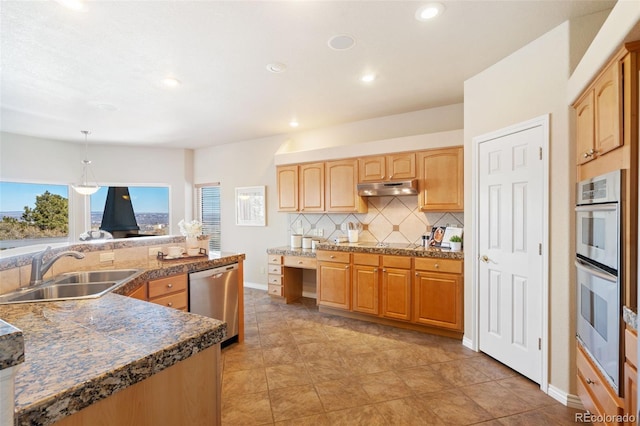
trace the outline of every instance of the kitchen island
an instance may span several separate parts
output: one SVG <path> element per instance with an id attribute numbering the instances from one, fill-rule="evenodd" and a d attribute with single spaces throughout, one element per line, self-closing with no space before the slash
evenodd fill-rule
<path id="1" fill-rule="evenodd" d="M 0 318 L 19 331 L 24 339 L 24 362 L 18 366 L 15 378 L 15 425 L 114 425 L 147 425 L 170 424 L 208 425 L 220 423 L 220 343 L 226 335 L 226 324 L 221 321 L 142 301 L 125 296 L 151 279 L 244 261 L 244 254 L 222 253 L 217 252 L 201 258 L 149 263 L 142 274 L 106 295 L 96 299 L 0 305 Z"/>

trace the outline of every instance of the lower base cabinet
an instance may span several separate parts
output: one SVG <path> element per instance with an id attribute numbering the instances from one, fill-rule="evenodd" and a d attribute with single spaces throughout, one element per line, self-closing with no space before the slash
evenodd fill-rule
<path id="1" fill-rule="evenodd" d="M 382 262 L 383 266 L 382 271 L 382 308 L 381 315 L 386 318 L 404 321 L 411 321 L 411 268 L 412 260 L 410 257 L 394 256 L 383 256 Z"/>
<path id="2" fill-rule="evenodd" d="M 351 310 L 351 279 L 350 254 L 346 253 L 318 251 L 316 255 L 317 261 L 317 281 L 318 285 L 317 304 L 347 310 Z"/>
<path id="3" fill-rule="evenodd" d="M 638 424 L 638 406 L 637 402 L 638 390 L 638 374 L 637 370 L 638 352 L 638 346 L 637 331 L 629 329 L 625 329 L 625 352 L 624 375 L 624 412 L 628 420 L 624 423 L 629 426 Z"/>
<path id="4" fill-rule="evenodd" d="M 128 295 L 130 297 L 154 303 L 184 311 L 188 311 L 188 275 L 184 273 L 156 279 L 149 281 Z"/>

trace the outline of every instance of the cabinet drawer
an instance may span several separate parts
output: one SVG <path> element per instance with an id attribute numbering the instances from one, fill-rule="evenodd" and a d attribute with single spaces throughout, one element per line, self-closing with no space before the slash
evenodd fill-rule
<path id="1" fill-rule="evenodd" d="M 187 307 L 187 291 L 176 293 L 152 299 L 150 299 L 150 302 L 161 305 L 177 309 L 182 309 Z"/>
<path id="2" fill-rule="evenodd" d="M 268 273 L 271 274 L 280 274 L 282 273 L 282 269 L 281 265 L 277 265 L 269 264 L 268 267 Z"/>
<path id="3" fill-rule="evenodd" d="M 344 263 L 350 263 L 350 253 L 346 252 L 332 251 L 317 251 L 316 255 L 316 259 L 319 261 L 337 262 Z"/>
<path id="4" fill-rule="evenodd" d="M 463 268 L 462 261 L 458 260 L 449 259 L 433 258 L 415 258 L 415 270 L 421 270 L 437 272 L 454 273 L 460 274 L 463 272 Z"/>
<path id="5" fill-rule="evenodd" d="M 602 376 L 596 368 L 591 362 L 578 343 L 577 358 L 578 382 L 586 391 L 588 395 L 581 395 L 584 404 L 584 397 L 587 396 L 596 407 L 596 411 L 603 415 L 616 415 L 621 413 L 621 405 L 618 401 L 618 398 Z M 587 401 L 586 405 L 590 405 Z"/>
<path id="6" fill-rule="evenodd" d="M 282 262 L 282 256 L 280 255 L 268 255 L 268 262 L 269 264 L 273 264 L 280 265 Z"/>
<path id="7" fill-rule="evenodd" d="M 282 285 L 282 276 L 280 275 L 271 275 L 271 273 L 268 277 L 268 284 Z"/>
<path id="8" fill-rule="evenodd" d="M 283 296 L 283 293 L 282 286 L 278 285 L 269 284 L 268 287 L 268 294 L 270 295 L 279 296 Z"/>
<path id="9" fill-rule="evenodd" d="M 411 262 L 412 258 L 407 256 L 382 256 L 382 263 L 384 267 L 398 268 L 405 269 L 411 269 Z"/>
<path id="10" fill-rule="evenodd" d="M 307 257 L 297 256 L 285 256 L 283 262 L 284 262 L 284 266 L 291 267 L 307 269 L 316 269 L 316 259 Z"/>
<path id="11" fill-rule="evenodd" d="M 180 291 L 186 291 L 187 287 L 187 274 L 180 274 L 164 278 L 148 281 L 148 295 L 149 299 Z"/>
<path id="12" fill-rule="evenodd" d="M 632 331 L 628 329 L 625 329 L 625 352 L 626 362 L 630 363 L 634 368 L 637 368 L 638 362 L 638 347 L 637 334 Z"/>
<path id="13" fill-rule="evenodd" d="M 375 254 L 359 253 L 353 253 L 353 263 L 358 265 L 375 266 L 379 266 L 380 256 Z"/>

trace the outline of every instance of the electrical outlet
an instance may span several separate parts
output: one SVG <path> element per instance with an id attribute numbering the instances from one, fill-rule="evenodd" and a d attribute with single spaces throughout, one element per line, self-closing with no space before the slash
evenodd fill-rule
<path id="1" fill-rule="evenodd" d="M 162 248 L 160 247 L 150 247 L 148 252 L 148 256 L 156 257 L 158 253 L 162 251 Z"/>
<path id="2" fill-rule="evenodd" d="M 114 252 L 106 252 L 104 253 L 100 253 L 100 262 L 110 262 L 115 260 L 115 256 Z"/>
<path id="3" fill-rule="evenodd" d="M 323 228 L 317 228 L 316 231 L 316 236 L 318 236 L 322 237 L 324 233 L 324 232 Z"/>

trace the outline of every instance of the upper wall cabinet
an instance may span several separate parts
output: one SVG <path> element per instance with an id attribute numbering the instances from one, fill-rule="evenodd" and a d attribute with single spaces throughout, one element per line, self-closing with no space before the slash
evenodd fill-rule
<path id="1" fill-rule="evenodd" d="M 416 177 L 416 154 L 412 152 L 410 153 L 402 153 L 379 156 L 366 157 L 358 159 L 359 165 L 359 183 L 394 180 L 411 179 Z"/>
<path id="2" fill-rule="evenodd" d="M 323 212 L 325 207 L 325 189 L 324 185 L 325 167 L 323 162 L 300 165 L 300 188 L 299 192 L 300 196 L 300 212 Z"/>
<path id="3" fill-rule="evenodd" d="M 294 212 L 298 210 L 298 184 L 299 180 L 298 175 L 298 168 L 297 164 L 292 166 L 278 166 L 276 170 L 277 176 L 278 198 L 278 211 L 289 211 Z"/>
<path id="4" fill-rule="evenodd" d="M 418 163 L 419 191 L 418 204 L 421 211 L 464 211 L 463 152 L 463 147 L 453 147 L 419 152 L 417 154 Z"/>
<path id="5" fill-rule="evenodd" d="M 357 194 L 358 172 L 358 159 L 349 159 L 347 160 L 330 161 L 325 163 L 326 181 L 325 193 L 326 211 L 331 212 L 357 212 L 361 213 L 367 211 L 367 204 L 365 200 Z"/>
<path id="6" fill-rule="evenodd" d="M 589 89 L 585 91 L 579 100 L 575 103 L 576 121 L 577 164 L 584 164 L 597 158 L 623 145 L 621 134 L 623 116 L 622 109 L 622 82 L 622 68 L 619 60 L 614 60 L 602 72 Z"/>

